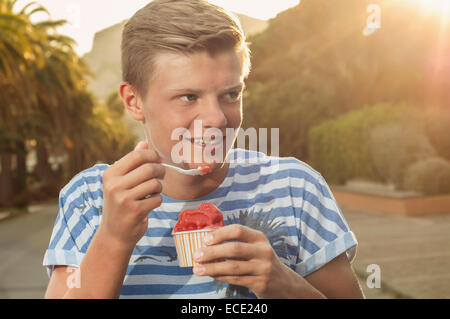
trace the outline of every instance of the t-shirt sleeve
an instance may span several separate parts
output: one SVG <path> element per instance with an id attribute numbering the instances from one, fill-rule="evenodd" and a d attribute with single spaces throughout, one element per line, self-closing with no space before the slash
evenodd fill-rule
<path id="1" fill-rule="evenodd" d="M 99 216 L 99 209 L 95 206 L 96 196 L 91 192 L 92 186 L 88 185 L 84 179 L 80 177 L 76 177 L 62 189 L 59 195 L 59 208 L 48 248 L 45 253 L 43 262 L 43 266 L 47 267 L 48 276 L 50 277 L 55 266 L 60 265 L 79 267 L 91 240 L 97 228 Z"/>
<path id="2" fill-rule="evenodd" d="M 295 270 L 303 277 L 308 275 L 317 270 L 341 254 L 345 252 L 350 262 L 352 262 L 356 254 L 357 241 L 355 235 L 350 229 L 329 187 L 322 176 L 320 175 L 316 178 L 306 182 L 297 226 L 299 231 L 299 261 L 295 266 Z"/>

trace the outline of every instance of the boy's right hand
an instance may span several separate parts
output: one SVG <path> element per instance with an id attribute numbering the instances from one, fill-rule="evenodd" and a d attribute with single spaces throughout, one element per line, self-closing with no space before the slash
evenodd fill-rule
<path id="1" fill-rule="evenodd" d="M 150 211 L 160 206 L 162 202 L 162 198 L 160 194 L 162 191 L 162 183 L 157 179 L 162 179 L 165 173 L 165 169 L 161 164 L 161 159 L 155 151 L 148 149 L 148 144 L 144 142 L 139 142 L 134 151 L 129 153 L 109 167 L 104 173 L 103 178 L 103 210 L 101 223 L 98 229 L 126 249 L 132 249 L 143 236 L 147 230 L 148 226 L 148 215 Z M 145 197 L 151 195 L 148 199 Z"/>

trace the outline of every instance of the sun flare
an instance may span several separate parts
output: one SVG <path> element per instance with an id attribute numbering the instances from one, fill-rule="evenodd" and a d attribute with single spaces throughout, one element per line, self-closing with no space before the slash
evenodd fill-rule
<path id="1" fill-rule="evenodd" d="M 440 13 L 450 18 L 450 0 L 415 0 L 419 2 L 422 7 L 424 11 L 428 11 L 438 13 Z"/>

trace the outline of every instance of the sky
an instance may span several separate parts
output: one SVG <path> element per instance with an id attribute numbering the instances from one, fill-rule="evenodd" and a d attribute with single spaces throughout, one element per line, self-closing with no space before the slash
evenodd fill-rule
<path id="1" fill-rule="evenodd" d="M 42 0 L 35 0 L 49 11 L 52 20 L 66 19 L 70 23 L 59 29 L 60 33 L 70 36 L 76 40 L 78 45 L 75 49 L 81 56 L 91 50 L 93 38 L 95 33 L 110 26 L 129 18 L 139 9 L 148 4 L 150 0 Z M 252 17 L 266 20 L 275 17 L 278 13 L 298 4 L 301 0 L 209 0 L 234 12 L 244 14 Z M 21 9 L 25 5 L 33 1 L 31 0 L 17 0 L 16 10 Z M 48 18 L 44 15 L 36 14 L 35 21 Z"/>

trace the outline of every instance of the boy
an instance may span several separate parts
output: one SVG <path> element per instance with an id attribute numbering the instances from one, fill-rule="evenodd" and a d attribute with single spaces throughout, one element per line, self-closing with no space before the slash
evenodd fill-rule
<path id="1" fill-rule="evenodd" d="M 97 165 L 78 174 L 60 193 L 60 209 L 44 261 L 51 277 L 46 294 L 47 298 L 188 298 L 256 297 L 261 298 L 363 298 L 349 261 L 353 259 L 357 243 L 322 176 L 305 164 L 293 158 L 273 158 L 260 153 L 230 148 L 242 121 L 242 94 L 250 66 L 249 52 L 241 26 L 236 19 L 221 8 L 204 1 L 194 0 L 154 0 L 134 15 L 124 28 L 122 43 L 123 82 L 120 87 L 120 94 L 129 113 L 144 125 L 148 141 L 139 143 L 135 149 L 112 165 Z M 197 266 L 190 268 L 179 268 L 171 232 L 181 210 L 196 208 L 203 202 L 215 204 L 222 212 L 227 225 L 211 233 L 207 247 L 196 252 Z M 208 166 L 212 172 L 201 176 L 191 176 L 163 167 L 162 162 L 187 169 Z M 173 149 L 181 145 L 184 150 L 176 162 Z M 177 139 L 172 134 L 180 127 L 188 133 Z M 216 130 L 215 138 L 207 138 L 205 132 L 210 129 Z M 192 161 L 192 155 L 199 152 L 203 154 L 200 161 Z M 251 163 L 244 160 L 250 158 L 260 159 Z M 217 160 L 216 154 L 223 154 L 223 160 Z"/>

